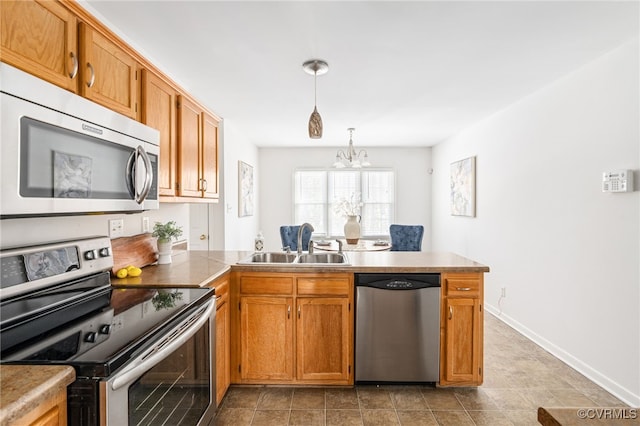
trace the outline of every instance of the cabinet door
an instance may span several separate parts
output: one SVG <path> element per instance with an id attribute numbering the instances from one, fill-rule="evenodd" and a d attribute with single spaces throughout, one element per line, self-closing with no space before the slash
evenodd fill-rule
<path id="1" fill-rule="evenodd" d="M 142 122 L 160 131 L 160 158 L 158 182 L 160 195 L 177 196 L 177 120 L 176 111 L 177 93 L 176 89 L 148 70 L 142 70 Z"/>
<path id="2" fill-rule="evenodd" d="M 291 381 L 293 377 L 293 299 L 289 297 L 242 297 L 240 305 L 241 338 L 241 355 L 240 376 L 243 381 Z"/>
<path id="3" fill-rule="evenodd" d="M 326 381 L 333 381 L 347 384 L 350 377 L 350 344 L 351 340 L 349 302 L 347 298 L 297 298 L 297 379 L 308 381 L 319 380 Z"/>
<path id="4" fill-rule="evenodd" d="M 134 119 L 138 119 L 137 108 L 138 83 L 137 78 L 138 65 L 134 58 L 128 54 L 113 42 L 85 23 L 80 23 L 80 44 L 81 48 L 80 65 L 80 93 L 85 97 L 115 111 Z"/>
<path id="5" fill-rule="evenodd" d="M 445 360 L 444 377 L 441 377 L 441 384 L 471 384 L 478 385 L 482 383 L 481 361 L 482 357 L 482 314 L 480 300 L 476 298 L 447 298 L 445 306 L 446 323 L 445 328 Z"/>
<path id="6" fill-rule="evenodd" d="M 218 176 L 218 120 L 204 112 L 202 121 L 203 125 L 202 151 L 202 161 L 203 197 L 208 198 L 218 198 L 219 191 Z"/>
<path id="7" fill-rule="evenodd" d="M 58 3 L 51 1 L 20 1 L 1 0 L 0 4 L 1 50 L 0 55 L 3 61 L 49 82 L 76 93 L 78 84 L 76 76 L 78 71 L 77 38 L 77 20 L 74 14 Z"/>
<path id="8" fill-rule="evenodd" d="M 179 182 L 178 195 L 192 197 L 201 197 L 200 164 L 200 154 L 201 126 L 202 110 L 193 102 L 183 96 L 179 96 L 178 105 L 178 124 L 179 128 L 178 147 L 178 170 Z"/>
<path id="9" fill-rule="evenodd" d="M 219 301 L 216 311 L 216 398 L 217 404 L 220 404 L 230 384 L 230 313 L 228 299 L 228 295 L 222 297 Z"/>

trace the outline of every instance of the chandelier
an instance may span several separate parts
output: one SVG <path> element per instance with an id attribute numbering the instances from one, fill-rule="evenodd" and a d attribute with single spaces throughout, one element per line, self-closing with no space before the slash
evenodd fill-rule
<path id="1" fill-rule="evenodd" d="M 333 166 L 337 168 L 343 168 L 347 167 L 356 168 L 366 167 L 371 165 L 368 160 L 368 156 L 367 151 L 363 149 L 356 151 L 353 145 L 352 136 L 355 128 L 348 128 L 349 136 L 349 143 L 346 152 L 339 149 L 336 155 L 336 160 Z"/>
<path id="2" fill-rule="evenodd" d="M 323 128 L 322 119 L 317 110 L 316 102 L 317 98 L 317 91 L 316 84 L 317 76 L 325 74 L 328 70 L 328 64 L 324 61 L 316 59 L 303 62 L 303 68 L 305 72 L 314 75 L 314 109 L 309 119 L 308 128 L 310 138 L 314 139 L 318 139 L 322 137 Z"/>

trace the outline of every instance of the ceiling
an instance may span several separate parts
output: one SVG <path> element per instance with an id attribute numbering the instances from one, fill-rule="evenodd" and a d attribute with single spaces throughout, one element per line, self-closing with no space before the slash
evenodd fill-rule
<path id="1" fill-rule="evenodd" d="M 432 146 L 543 87 L 638 35 L 639 23 L 639 1 L 620 2 L 608 1 L 494 1 L 283 1 L 147 1 L 81 0 L 81 4 L 184 88 L 233 127 L 235 134 L 260 147 L 301 146 L 342 146 L 348 142 L 347 127 L 356 127 L 353 138 L 357 147 L 400 146 Z M 324 138 L 315 141 L 308 138 L 307 123 L 314 106 L 314 78 L 302 70 L 302 63 L 315 57 L 329 62 L 328 73 L 317 78 L 317 106 L 324 123 Z"/>

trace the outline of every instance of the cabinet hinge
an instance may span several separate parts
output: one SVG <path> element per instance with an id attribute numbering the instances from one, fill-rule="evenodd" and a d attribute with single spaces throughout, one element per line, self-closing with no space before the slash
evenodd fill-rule
<path id="1" fill-rule="evenodd" d="M 238 309 L 240 312 L 241 308 L 241 302 L 238 302 Z"/>
<path id="2" fill-rule="evenodd" d="M 350 375 L 351 371 L 351 365 L 349 365 L 348 368 L 348 372 Z"/>
<path id="3" fill-rule="evenodd" d="M 241 373 L 241 365 L 238 365 L 238 372 Z"/>
<path id="4" fill-rule="evenodd" d="M 181 108 L 181 105 L 179 100 L 176 100 L 176 108 L 179 108 L 177 109 Z"/>
<path id="5" fill-rule="evenodd" d="M 482 312 L 482 306 L 480 303 L 479 307 L 479 311 Z"/>
<path id="6" fill-rule="evenodd" d="M 351 305 L 352 304 L 348 303 L 348 311 L 352 310 L 351 309 Z"/>
<path id="7" fill-rule="evenodd" d="M 479 375 L 482 376 L 482 367 L 479 367 Z"/>

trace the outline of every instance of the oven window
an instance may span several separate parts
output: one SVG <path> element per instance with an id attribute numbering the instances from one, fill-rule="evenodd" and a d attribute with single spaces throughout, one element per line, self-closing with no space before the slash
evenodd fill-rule
<path id="1" fill-rule="evenodd" d="M 165 359 L 148 371 L 129 387 L 129 425 L 156 425 L 160 424 L 188 426 L 197 424 L 209 406 L 211 399 L 211 391 L 212 387 L 210 367 L 211 359 L 209 335 L 210 337 L 209 323 L 206 324 L 193 337 Z"/>

